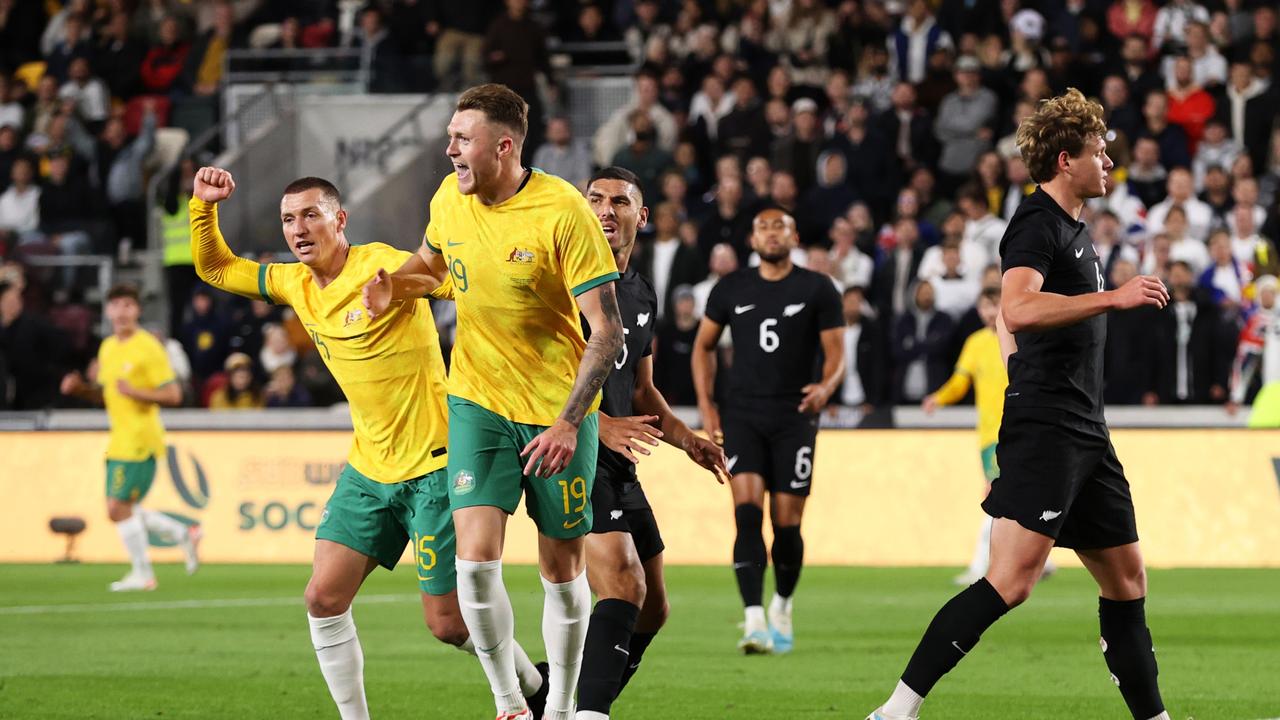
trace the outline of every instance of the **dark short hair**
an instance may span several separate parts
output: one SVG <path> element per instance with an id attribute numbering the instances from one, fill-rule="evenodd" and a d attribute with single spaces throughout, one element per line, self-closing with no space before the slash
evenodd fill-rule
<path id="1" fill-rule="evenodd" d="M 107 296 L 108 301 L 115 300 L 121 298 L 131 298 L 135 303 L 140 303 L 140 297 L 139 292 L 136 286 L 129 284 L 117 284 L 109 289 Z"/>
<path id="2" fill-rule="evenodd" d="M 528 131 L 528 103 L 517 93 L 505 85 L 496 83 L 488 83 L 469 88 L 460 95 L 456 104 L 456 111 L 476 110 L 484 114 L 488 121 L 505 126 L 512 132 L 518 144 L 523 141 Z"/>
<path id="3" fill-rule="evenodd" d="M 617 180 L 629 183 L 634 187 L 642 203 L 643 203 L 643 192 L 640 178 L 633 172 L 625 168 L 618 166 L 608 166 L 597 171 L 591 176 L 588 186 L 599 180 Z"/>
<path id="4" fill-rule="evenodd" d="M 1194 276 L 1194 271 L 1190 263 L 1184 260 L 1175 260 L 1170 263 L 1169 268 L 1171 270 L 1176 267 L 1180 267 L 1182 268 Z"/>
<path id="5" fill-rule="evenodd" d="M 845 297 L 855 292 L 866 296 L 866 289 L 859 285 L 850 285 L 843 290 L 842 297 Z"/>
<path id="6" fill-rule="evenodd" d="M 281 195 L 296 194 L 319 188 L 326 199 L 341 207 L 341 196 L 337 187 L 327 180 L 317 177 L 308 176 L 297 179 L 288 184 Z"/>
<path id="7" fill-rule="evenodd" d="M 984 298 L 999 303 L 1001 296 L 1001 288 L 997 286 L 998 287 L 987 287 L 982 289 L 980 293 L 980 298 Z"/>

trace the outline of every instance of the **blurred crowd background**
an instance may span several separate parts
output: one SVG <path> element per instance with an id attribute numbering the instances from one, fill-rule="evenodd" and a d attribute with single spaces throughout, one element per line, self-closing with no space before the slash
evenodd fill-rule
<path id="1" fill-rule="evenodd" d="M 594 168 L 617 163 L 638 173 L 651 215 L 632 261 L 659 290 L 655 380 L 673 405 L 695 404 L 688 359 L 704 303 L 717 278 L 756 262 L 749 244 L 751 219 L 763 207 L 782 207 L 798 220 L 796 263 L 828 275 L 844 296 L 849 369 L 835 403 L 862 412 L 921 400 L 948 378 L 966 336 L 982 326 L 973 305 L 984 288 L 1000 285 L 998 242 L 1013 211 L 1034 188 L 1013 141 L 1014 129 L 1039 101 L 1075 86 L 1105 107 L 1112 170 L 1106 194 L 1084 211 L 1111 288 L 1140 272 L 1164 278 L 1174 296 L 1170 307 L 1109 317 L 1106 401 L 1112 404 L 1247 404 L 1257 388 L 1263 326 L 1276 321 L 1275 276 L 1280 267 L 1280 109 L 1278 4 L 1243 0 L 1045 0 L 592 0 L 357 1 L 0 0 L 0 408 L 21 410 L 74 405 L 56 389 L 66 370 L 91 367 L 99 333 L 99 300 L 81 267 L 41 265 L 38 258 L 106 255 L 126 269 L 139 249 L 163 251 L 169 326 L 152 328 L 165 339 L 191 405 L 224 408 L 329 405 L 342 399 L 298 320 L 289 311 L 216 293 L 197 282 L 187 249 L 186 204 L 194 168 L 209 157 L 183 157 L 150 217 L 142 195 L 162 155 L 183 152 L 183 140 L 217 122 L 229 49 L 359 48 L 370 57 L 370 93 L 448 93 L 487 80 L 508 84 L 531 102 L 526 162 L 583 187 Z M 574 136 L 563 75 L 630 74 L 631 98 L 589 136 Z M 452 308 L 436 305 L 445 350 L 452 341 Z"/>

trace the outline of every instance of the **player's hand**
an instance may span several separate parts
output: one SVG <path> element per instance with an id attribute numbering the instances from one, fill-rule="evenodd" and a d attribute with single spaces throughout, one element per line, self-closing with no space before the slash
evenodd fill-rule
<path id="1" fill-rule="evenodd" d="M 140 399 L 136 391 L 130 383 L 123 379 L 119 379 L 116 384 L 117 391 L 122 395 L 136 400 Z"/>
<path id="2" fill-rule="evenodd" d="M 804 396 L 798 407 L 800 413 L 810 414 L 819 412 L 824 408 L 829 400 L 831 392 L 822 384 L 818 383 L 813 383 L 804 386 L 801 390 Z"/>
<path id="3" fill-rule="evenodd" d="M 936 394 L 929 394 L 921 401 L 921 409 L 928 415 L 934 414 L 939 406 L 937 400 Z"/>
<path id="4" fill-rule="evenodd" d="M 713 473 L 720 484 L 724 484 L 730 476 L 725 455 L 722 447 L 710 440 L 696 435 L 690 434 L 681 447 L 693 462 Z"/>
<path id="5" fill-rule="evenodd" d="M 1146 275 L 1134 277 L 1119 288 L 1112 291 L 1115 309 L 1123 310 L 1147 306 L 1162 308 L 1166 307 L 1170 298 L 1168 290 L 1160 279 L 1154 276 Z"/>
<path id="6" fill-rule="evenodd" d="M 65 375 L 62 379 L 60 386 L 60 390 L 61 394 L 70 396 L 79 393 L 85 388 L 85 384 L 83 376 L 76 370 Z"/>
<path id="7" fill-rule="evenodd" d="M 600 414 L 599 419 L 599 439 L 606 447 L 622 455 L 634 464 L 640 462 L 636 454 L 651 455 L 651 453 L 644 445 L 657 446 L 663 434 L 654 424 L 659 420 L 658 416 L 652 415 L 634 416 L 617 418 Z"/>
<path id="8" fill-rule="evenodd" d="M 520 455 L 528 458 L 523 471 L 525 476 L 549 478 L 564 470 L 568 465 L 574 454 L 576 447 L 578 429 L 563 419 L 557 419 L 554 424 L 546 429 L 527 444 Z"/>
<path id="9" fill-rule="evenodd" d="M 703 429 L 711 440 L 718 445 L 723 446 L 724 442 L 724 436 L 718 411 L 718 409 L 713 402 L 708 404 L 699 406 Z"/>
<path id="10" fill-rule="evenodd" d="M 379 269 L 374 277 L 364 284 L 362 291 L 362 301 L 369 314 L 371 320 L 386 313 L 391 303 L 393 294 L 392 285 L 393 281 L 391 276 L 383 269 Z"/>
<path id="11" fill-rule="evenodd" d="M 202 200 L 209 203 L 216 203 L 229 198 L 235 190 L 235 184 L 231 174 L 227 171 L 216 167 L 202 167 L 195 173 L 193 195 Z"/>

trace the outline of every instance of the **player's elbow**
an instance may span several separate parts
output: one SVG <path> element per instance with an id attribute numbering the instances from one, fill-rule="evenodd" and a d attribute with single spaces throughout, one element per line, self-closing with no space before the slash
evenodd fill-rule
<path id="1" fill-rule="evenodd" d="M 1002 308 L 1001 312 L 1005 328 L 1011 333 L 1018 333 L 1028 328 L 1032 319 L 1027 314 L 1022 304 L 1010 303 Z"/>

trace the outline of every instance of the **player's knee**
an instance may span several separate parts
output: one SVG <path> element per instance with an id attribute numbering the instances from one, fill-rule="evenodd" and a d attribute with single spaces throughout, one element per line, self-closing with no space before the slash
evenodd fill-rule
<path id="1" fill-rule="evenodd" d="M 121 522 L 128 519 L 132 516 L 133 509 L 131 504 L 113 499 L 109 499 L 107 505 L 107 512 L 109 519 L 113 522 Z"/>
<path id="2" fill-rule="evenodd" d="M 428 610 L 425 614 L 425 621 L 428 628 L 434 637 L 442 643 L 457 647 L 462 645 L 469 637 L 469 632 L 460 613 L 433 613 Z"/>
<path id="3" fill-rule="evenodd" d="M 1144 565 L 1139 565 L 1125 573 L 1122 579 L 1122 586 L 1120 589 L 1124 596 L 1124 599 L 1138 599 L 1146 596 L 1147 592 L 1147 577 Z"/>
<path id="4" fill-rule="evenodd" d="M 670 605 L 665 592 L 660 589 L 650 589 L 641 613 L 641 618 L 637 625 L 638 628 L 643 627 L 644 631 L 655 632 L 665 625 L 670 615 Z"/>
<path id="5" fill-rule="evenodd" d="M 350 606 L 350 600 L 338 594 L 327 590 L 313 581 L 307 585 L 304 595 L 304 599 L 307 611 L 312 617 L 333 617 L 345 613 Z"/>
<path id="6" fill-rule="evenodd" d="M 626 601 L 639 607 L 643 606 L 646 600 L 646 585 L 643 567 L 638 563 L 625 562 L 610 569 L 602 583 L 598 595 L 602 598 L 612 598 Z"/>

